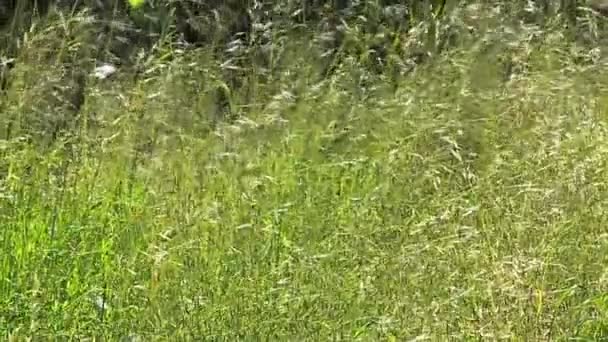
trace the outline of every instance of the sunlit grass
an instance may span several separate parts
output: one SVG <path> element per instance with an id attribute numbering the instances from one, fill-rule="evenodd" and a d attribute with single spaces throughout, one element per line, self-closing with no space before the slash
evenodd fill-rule
<path id="1" fill-rule="evenodd" d="M 175 55 L 171 61 L 149 59 L 144 80 L 121 75 L 107 82 L 90 83 L 77 135 L 42 149 L 17 136 L 0 142 L 0 328 L 3 338 L 75 338 L 163 340 L 203 339 L 324 340 L 496 339 L 549 340 L 577 337 L 596 340 L 608 335 L 607 264 L 608 237 L 606 230 L 608 140 L 605 71 L 599 64 L 579 66 L 570 57 L 569 45 L 552 38 L 536 46 L 521 36 L 503 56 L 514 64 L 511 76 L 476 44 L 451 51 L 400 80 L 396 93 L 383 76 L 367 75 L 356 61 L 348 60 L 330 79 L 318 81 L 315 62 L 302 45 L 291 48 L 274 82 L 266 83 L 250 74 L 251 94 L 236 94 L 239 114 L 227 122 L 212 123 L 212 91 L 218 72 L 201 51 Z M 20 98 L 5 106 L 7 115 L 28 115 L 29 104 Z M 40 86 L 24 78 L 15 83 L 14 93 Z"/>

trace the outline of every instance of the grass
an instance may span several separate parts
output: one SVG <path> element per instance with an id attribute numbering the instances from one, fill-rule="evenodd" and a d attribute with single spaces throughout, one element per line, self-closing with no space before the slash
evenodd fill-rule
<path id="1" fill-rule="evenodd" d="M 383 77 L 363 74 L 356 62 L 347 63 L 330 79 L 314 81 L 315 61 L 293 46 L 275 79 L 265 83 L 250 75 L 253 99 L 244 116 L 212 128 L 207 121 L 215 67 L 197 51 L 176 55 L 172 60 L 150 59 L 145 81 L 128 77 L 90 84 L 83 111 L 97 119 L 80 123 L 80 134 L 41 150 L 18 136 L 0 141 L 0 254 L 0 336 L 12 340 L 38 339 L 167 340 L 496 340 L 600 340 L 608 337 L 608 211 L 608 100 L 603 63 L 579 64 L 570 44 L 548 33 L 541 43 L 532 43 L 522 35 L 488 55 L 482 42 L 455 48 L 401 79 L 394 94 Z M 21 78 L 11 91 L 23 95 L 7 103 L 5 114 L 29 116 L 28 90 L 35 94 L 40 81 Z M 520 70 L 507 81 L 496 56 L 508 58 Z M 36 64 L 18 65 L 24 75 Z M 368 78 L 365 89 L 359 83 L 364 76 Z"/>

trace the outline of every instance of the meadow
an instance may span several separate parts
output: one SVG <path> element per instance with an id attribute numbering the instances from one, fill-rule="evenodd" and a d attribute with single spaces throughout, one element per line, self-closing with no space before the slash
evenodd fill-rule
<path id="1" fill-rule="evenodd" d="M 601 340 L 608 337 L 608 70 L 601 50 L 566 38 L 564 32 L 521 25 L 509 30 L 479 22 L 474 34 L 403 75 L 389 76 L 362 68 L 360 59 L 346 58 L 328 77 L 319 77 L 320 64 L 305 38 L 285 41 L 269 75 L 252 69 L 242 73 L 249 93 L 233 95 L 234 118 L 214 120 L 211 88 L 219 82 L 217 65 L 206 49 L 182 50 L 161 44 L 140 63 L 144 71 L 137 76 L 120 68 L 113 79 L 89 81 L 80 119 L 71 134 L 40 147 L 24 130 L 61 66 L 42 45 L 82 58 L 86 54 L 77 37 L 48 25 L 30 33 L 12 73 L 13 80 L 0 106 L 0 121 L 8 131 L 0 142 L 0 338 L 12 341 L 58 339 L 136 341 L 177 340 L 321 340 L 401 341 L 490 340 Z"/>

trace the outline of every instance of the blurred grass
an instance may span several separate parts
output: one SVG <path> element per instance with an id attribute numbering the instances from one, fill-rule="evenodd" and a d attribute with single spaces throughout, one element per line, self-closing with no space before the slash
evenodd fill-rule
<path id="1" fill-rule="evenodd" d="M 408 75 L 396 78 L 368 73 L 356 58 L 346 59 L 331 77 L 318 81 L 321 68 L 308 43 L 294 40 L 285 46 L 272 75 L 246 74 L 247 91 L 234 93 L 235 116 L 228 122 L 213 121 L 213 92 L 222 74 L 206 50 L 181 51 L 160 45 L 142 64 L 143 77 L 123 72 L 109 82 L 90 80 L 76 131 L 41 150 L 20 130 L 0 142 L 0 336 L 14 340 L 56 338 L 127 340 L 267 339 L 274 340 L 420 340 L 475 339 L 560 340 L 571 338 L 601 340 L 608 335 L 606 200 L 608 138 L 605 59 L 585 62 L 584 47 L 566 41 L 558 32 L 538 33 L 525 26 L 513 31 L 490 30 L 438 56 Z M 20 57 L 3 111 L 3 126 L 12 118 L 31 115 L 48 83 L 32 77 L 61 72 L 64 60 Z M 25 45 L 22 56 L 44 56 L 47 52 L 34 45 Z M 86 48 L 68 44 L 67 55 L 82 56 Z"/>

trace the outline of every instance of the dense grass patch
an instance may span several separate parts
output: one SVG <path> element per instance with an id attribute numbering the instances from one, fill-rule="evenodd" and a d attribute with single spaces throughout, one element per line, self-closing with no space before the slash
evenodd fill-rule
<path id="1" fill-rule="evenodd" d="M 235 94 L 236 117 L 228 122 L 213 122 L 209 91 L 217 71 L 204 52 L 195 51 L 149 59 L 144 80 L 129 76 L 90 84 L 77 134 L 63 138 L 44 148 L 19 135 L 0 141 L 0 332 L 2 337 L 130 339 L 154 340 L 197 339 L 329 340 L 492 339 L 550 340 L 576 337 L 596 340 L 608 335 L 607 263 L 608 149 L 606 73 L 600 62 L 583 65 L 573 56 L 575 47 L 548 33 L 539 43 L 508 31 L 509 44 L 472 43 L 443 54 L 398 82 L 397 90 L 382 76 L 367 74 L 355 60 L 347 60 L 330 78 L 319 81 L 316 64 L 303 43 L 287 49 L 274 79 L 263 79 L 249 73 L 250 94 Z M 31 104 L 13 100 L 3 109 L 8 116 L 28 115 Z M 25 77 L 14 83 L 14 95 L 29 89 Z M 248 99 L 249 106 L 239 106 L 238 95 Z"/>

